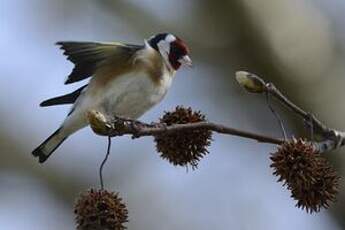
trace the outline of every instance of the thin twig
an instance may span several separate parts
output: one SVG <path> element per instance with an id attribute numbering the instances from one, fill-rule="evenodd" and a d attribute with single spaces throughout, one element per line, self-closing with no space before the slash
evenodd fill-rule
<path id="1" fill-rule="evenodd" d="M 270 99 L 270 95 L 267 91 L 266 94 L 266 101 L 269 108 L 273 115 L 274 115 L 280 126 L 284 140 L 287 140 L 287 136 L 284 126 L 283 122 L 279 114 L 276 112 L 271 104 Z"/>
<path id="2" fill-rule="evenodd" d="M 314 141 L 314 123 L 312 114 L 309 114 L 309 121 L 306 121 L 310 123 L 306 125 L 308 125 L 310 126 L 306 128 L 309 128 L 310 136 L 311 141 Z"/>
<path id="3" fill-rule="evenodd" d="M 328 150 L 338 148 L 345 145 L 345 133 L 334 129 L 330 129 L 320 121 L 312 114 L 305 111 L 301 108 L 289 100 L 280 90 L 275 87 L 273 83 L 267 83 L 261 78 L 255 74 L 245 71 L 236 71 L 236 79 L 239 84 L 248 92 L 252 93 L 259 94 L 265 93 L 268 100 L 268 95 L 272 96 L 276 99 L 283 105 L 302 118 L 304 122 L 308 122 L 308 125 L 310 129 L 310 142 L 316 146 L 320 146 L 320 152 L 322 152 L 326 149 Z M 319 142 L 314 142 L 314 133 L 319 134 L 323 139 Z M 273 109 L 269 104 L 271 110 Z"/>
<path id="4" fill-rule="evenodd" d="M 103 168 L 110 154 L 111 146 L 111 138 L 112 137 L 108 136 L 108 142 L 107 151 L 105 157 L 102 162 L 99 169 L 99 173 L 101 188 L 102 191 L 104 188 L 103 172 Z"/>
<path id="5" fill-rule="evenodd" d="M 317 132 L 326 136 L 329 135 L 331 130 L 313 115 L 305 111 L 292 102 L 284 95 L 283 95 L 279 89 L 277 89 L 273 83 L 267 83 L 266 85 L 266 89 L 268 93 L 269 93 L 277 99 L 281 103 L 290 109 L 295 113 L 300 116 L 305 120 L 312 120 L 313 126 L 315 128 Z"/>

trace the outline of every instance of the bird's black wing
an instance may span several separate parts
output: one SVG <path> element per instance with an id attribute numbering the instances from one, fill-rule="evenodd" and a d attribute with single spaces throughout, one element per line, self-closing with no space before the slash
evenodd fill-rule
<path id="1" fill-rule="evenodd" d="M 64 95 L 53 98 L 44 101 L 39 105 L 43 107 L 55 105 L 69 104 L 73 104 L 77 99 L 80 95 L 84 88 L 88 86 L 86 85 L 83 86 L 75 91 L 69 94 Z"/>
<path id="2" fill-rule="evenodd" d="M 142 46 L 132 45 L 114 42 L 112 43 L 88 42 L 78 42 L 62 41 L 55 44 L 59 45 L 63 51 L 64 49 L 64 55 L 66 55 L 68 60 L 75 64 L 75 66 L 71 73 L 67 78 L 65 84 L 73 83 L 87 78 L 93 75 L 97 69 L 103 65 L 108 59 L 112 58 L 116 60 L 128 60 L 138 50 L 142 48 Z"/>

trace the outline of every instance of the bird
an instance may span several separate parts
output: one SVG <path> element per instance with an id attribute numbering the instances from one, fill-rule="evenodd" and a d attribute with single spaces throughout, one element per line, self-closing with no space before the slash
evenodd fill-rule
<path id="1" fill-rule="evenodd" d="M 46 100 L 41 103 L 41 107 L 69 104 L 73 104 L 67 116 L 58 129 L 33 151 L 32 155 L 38 158 L 39 163 L 45 162 L 60 145 L 71 135 L 88 125 L 87 115 L 89 111 L 97 111 L 108 116 L 117 116 L 132 119 L 137 119 L 163 99 L 171 85 L 177 71 L 182 66 L 192 66 L 192 61 L 189 55 L 190 51 L 186 43 L 178 37 L 170 33 L 159 33 L 145 40 L 143 45 L 137 45 L 118 42 L 91 42 L 61 41 L 56 43 L 63 51 L 68 60 L 73 63 L 74 67 L 64 83 L 69 84 L 90 78 L 88 83 L 71 93 Z"/>

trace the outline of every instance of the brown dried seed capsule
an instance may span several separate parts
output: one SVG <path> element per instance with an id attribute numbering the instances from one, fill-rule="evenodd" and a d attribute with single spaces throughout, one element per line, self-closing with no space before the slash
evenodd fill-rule
<path id="1" fill-rule="evenodd" d="M 171 163 L 176 166 L 184 166 L 188 167 L 190 165 L 193 169 L 197 168 L 198 162 L 208 153 L 207 148 L 210 144 L 212 139 L 212 132 L 208 130 L 192 130 L 190 131 L 186 131 L 169 134 L 160 135 L 155 137 L 156 146 L 157 150 L 162 158 L 167 160 Z M 205 116 L 199 112 L 201 111 L 193 112 L 191 108 L 185 108 L 181 106 L 177 106 L 173 112 L 166 112 L 160 120 L 161 123 L 165 123 L 167 125 L 192 123 L 206 121 Z"/>
<path id="2" fill-rule="evenodd" d="M 104 190 L 100 190 L 90 189 L 90 190 L 81 194 L 75 203 L 74 212 L 76 216 L 77 230 L 96 230 L 100 229 L 113 230 L 123 230 L 127 228 L 123 225 L 128 221 L 128 212 L 125 205 L 120 197 L 115 193 Z"/>
<path id="3" fill-rule="evenodd" d="M 326 159 L 322 157 L 320 153 L 316 152 L 313 146 L 301 139 L 293 139 L 293 140 L 286 142 L 279 147 L 277 152 L 273 153 L 270 158 L 272 160 L 272 164 L 270 165 L 274 170 L 273 174 L 278 177 L 278 182 L 282 181 L 291 192 L 291 197 L 298 201 L 297 202 L 296 206 L 300 208 L 305 209 L 308 213 L 317 212 L 322 208 L 329 208 L 329 201 L 334 201 L 338 192 L 338 184 L 339 178 L 336 173 L 336 172 L 330 165 Z"/>

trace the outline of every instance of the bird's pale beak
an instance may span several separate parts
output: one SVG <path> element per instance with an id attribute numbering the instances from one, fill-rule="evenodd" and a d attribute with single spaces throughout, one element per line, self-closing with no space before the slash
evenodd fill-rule
<path id="1" fill-rule="evenodd" d="M 178 61 L 180 63 L 185 66 L 192 67 L 192 61 L 188 55 L 185 55 L 181 57 Z"/>

